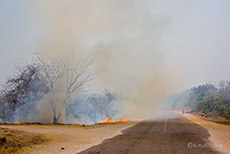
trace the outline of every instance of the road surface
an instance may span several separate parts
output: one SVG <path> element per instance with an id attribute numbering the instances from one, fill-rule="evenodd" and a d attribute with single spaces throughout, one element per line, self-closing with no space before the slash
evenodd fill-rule
<path id="1" fill-rule="evenodd" d="M 213 148 L 218 148 L 213 144 L 208 139 L 210 135 L 206 129 L 198 125 L 183 117 L 178 115 L 177 118 L 170 119 L 166 118 L 160 121 L 145 121 L 138 123 L 134 126 L 123 131 L 121 135 L 116 136 L 110 139 L 104 140 L 102 143 L 92 147 L 80 152 L 80 154 L 164 154 L 162 153 L 169 154 L 173 153 L 178 154 L 217 154 L 218 152 L 213 150 Z"/>

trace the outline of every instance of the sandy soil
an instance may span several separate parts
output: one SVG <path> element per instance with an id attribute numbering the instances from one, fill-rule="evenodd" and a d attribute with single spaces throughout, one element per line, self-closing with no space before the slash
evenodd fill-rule
<path id="1" fill-rule="evenodd" d="M 57 154 L 61 153 L 62 154 L 66 153 L 70 154 L 73 153 L 77 153 L 94 145 L 98 144 L 103 140 L 118 135 L 121 131 L 122 130 L 136 124 L 136 122 L 124 122 L 126 123 L 104 124 L 89 126 L 67 125 L 12 125 L 1 125 L 2 128 L 8 128 L 12 129 L 17 130 L 41 134 L 47 137 L 52 139 L 52 142 L 49 144 L 34 148 L 27 152 L 29 154 L 34 154 L 32 153 L 41 154 L 51 154 L 55 153 Z"/>
<path id="2" fill-rule="evenodd" d="M 189 113 L 185 113 L 183 116 L 197 124 L 207 129 L 211 135 L 212 136 L 208 139 L 210 140 L 214 143 L 213 147 L 222 152 L 228 154 L 230 153 L 230 126 L 228 125 L 219 124 L 205 120 L 200 117 Z"/>

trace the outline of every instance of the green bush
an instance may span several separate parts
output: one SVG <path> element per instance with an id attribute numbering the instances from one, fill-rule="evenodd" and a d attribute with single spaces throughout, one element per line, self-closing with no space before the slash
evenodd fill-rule
<path id="1" fill-rule="evenodd" d="M 215 106 L 215 108 L 217 112 L 219 115 L 220 116 L 226 116 L 224 117 L 229 118 L 229 115 L 227 111 L 226 106 L 222 104 L 219 104 Z"/>

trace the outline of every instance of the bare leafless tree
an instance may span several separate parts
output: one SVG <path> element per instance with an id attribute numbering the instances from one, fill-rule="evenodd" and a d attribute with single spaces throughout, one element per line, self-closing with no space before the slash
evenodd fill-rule
<path id="1" fill-rule="evenodd" d="M 58 59 L 60 58 L 50 58 L 46 59 L 45 57 L 40 54 L 35 54 L 36 63 L 37 63 L 41 76 L 47 81 L 50 89 L 50 102 L 53 114 L 53 123 L 55 124 L 59 122 L 64 110 L 63 110 L 66 105 L 71 101 L 72 96 L 76 96 L 76 93 L 81 92 L 84 84 L 91 80 L 91 74 L 89 70 L 89 69 L 91 62 L 88 57 L 82 61 L 76 61 L 74 57 L 75 56 L 66 56 L 66 58 Z M 62 100 L 57 98 L 61 96 L 59 94 L 63 95 L 62 96 Z"/>
<path id="2" fill-rule="evenodd" d="M 115 95 L 112 91 L 106 88 L 105 88 L 103 92 L 108 98 L 108 100 L 112 100 L 115 99 L 116 96 Z"/>
<path id="3" fill-rule="evenodd" d="M 8 78 L 6 84 L 3 85 L 0 92 L 1 100 L 1 118 L 5 121 L 10 121 L 10 118 L 14 117 L 13 116 L 13 112 L 19 107 L 25 104 L 27 100 L 28 94 L 30 92 L 32 92 L 37 93 L 38 89 L 33 87 L 35 87 L 39 85 L 35 85 L 40 81 L 40 79 L 38 75 L 38 71 L 34 64 L 28 64 L 24 66 L 18 66 L 14 75 Z"/>

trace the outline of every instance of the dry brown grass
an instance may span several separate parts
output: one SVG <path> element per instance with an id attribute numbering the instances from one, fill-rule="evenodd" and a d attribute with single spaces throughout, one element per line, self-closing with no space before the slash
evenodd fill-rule
<path id="1" fill-rule="evenodd" d="M 44 137 L 44 136 L 32 133 L 27 133 L 29 132 L 15 130 L 6 128 L 1 128 L 0 126 L 0 154 L 10 154 L 15 153 L 17 154 L 22 153 L 27 151 L 33 147 L 46 143 L 50 140 Z"/>

